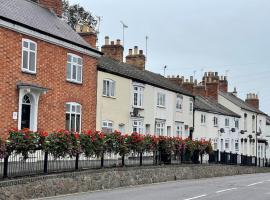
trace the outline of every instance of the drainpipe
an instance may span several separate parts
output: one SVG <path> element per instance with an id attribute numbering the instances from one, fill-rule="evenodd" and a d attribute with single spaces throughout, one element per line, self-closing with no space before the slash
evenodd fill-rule
<path id="1" fill-rule="evenodd" d="M 192 135 L 190 132 L 190 139 L 192 140 L 193 139 L 193 135 L 195 128 L 195 108 L 194 110 L 195 104 L 195 96 L 193 96 L 193 130 Z"/>
<path id="2" fill-rule="evenodd" d="M 255 161 L 257 167 L 257 158 L 258 156 L 257 151 L 258 147 L 257 146 L 258 146 L 258 142 L 257 129 L 257 118 L 258 114 L 256 114 L 256 132 L 255 130 L 256 137 L 256 163 Z"/>

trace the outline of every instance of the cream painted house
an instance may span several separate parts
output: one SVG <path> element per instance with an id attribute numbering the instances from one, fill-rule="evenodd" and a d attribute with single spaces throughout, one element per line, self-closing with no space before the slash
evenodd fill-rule
<path id="1" fill-rule="evenodd" d="M 266 154 L 267 143 L 266 134 L 266 117 L 267 115 L 251 105 L 237 97 L 236 94 L 231 93 L 219 92 L 218 98 L 218 102 L 224 106 L 224 107 L 228 108 L 241 116 L 239 123 L 240 135 L 240 145 L 241 153 L 245 155 L 249 155 L 256 156 L 256 155 L 261 158 L 265 158 Z M 256 95 L 252 95 L 252 97 L 256 97 L 253 99 L 258 99 Z M 250 94 L 248 97 L 251 97 Z"/>
<path id="2" fill-rule="evenodd" d="M 236 153 L 241 153 L 240 146 L 240 141 L 239 124 L 240 116 L 216 102 L 208 98 L 202 97 L 197 96 L 195 102 L 195 116 L 194 120 L 195 122 L 195 126 L 193 136 L 194 140 L 199 140 L 203 139 L 207 140 L 211 140 L 213 145 L 213 149 L 216 150 L 229 152 Z"/>
<path id="3" fill-rule="evenodd" d="M 109 132 L 116 130 L 126 133 L 138 132 L 145 134 L 169 136 L 181 136 L 185 138 L 189 136 L 193 129 L 193 111 L 194 97 L 190 94 L 161 75 L 145 70 L 144 65 L 145 58 L 140 50 L 139 54 L 136 46 L 133 54 L 131 49 L 128 55 L 132 58 L 126 57 L 126 63 L 123 63 L 120 55 L 122 50 L 119 45 L 119 42 L 109 44 L 107 40 L 106 43 L 102 48 L 104 55 L 99 61 L 98 66 L 97 103 L 97 116 L 96 125 L 97 129 Z"/>

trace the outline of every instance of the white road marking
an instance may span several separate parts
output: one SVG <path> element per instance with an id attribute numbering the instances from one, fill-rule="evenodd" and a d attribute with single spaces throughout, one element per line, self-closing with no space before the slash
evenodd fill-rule
<path id="1" fill-rule="evenodd" d="M 186 199 L 183 200 L 191 200 L 201 198 L 206 196 L 208 195 L 204 194 L 202 195 L 193 197 Z"/>
<path id="2" fill-rule="evenodd" d="M 263 183 L 264 182 L 258 182 L 254 183 L 247 185 L 248 187 L 251 186 L 252 186 Z"/>
<path id="3" fill-rule="evenodd" d="M 220 193 L 233 190 L 236 190 L 238 188 L 231 188 L 227 189 L 216 191 L 216 193 Z"/>

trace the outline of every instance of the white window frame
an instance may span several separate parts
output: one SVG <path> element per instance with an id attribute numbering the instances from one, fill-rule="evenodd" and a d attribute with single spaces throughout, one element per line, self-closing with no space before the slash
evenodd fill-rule
<path id="1" fill-rule="evenodd" d="M 140 84 L 133 84 L 133 107 L 139 108 L 143 108 L 144 92 L 144 87 Z M 136 100 L 135 102 L 135 98 L 136 96 Z"/>
<path id="2" fill-rule="evenodd" d="M 206 123 L 206 114 L 201 114 L 201 125 L 205 125 Z"/>
<path id="3" fill-rule="evenodd" d="M 235 119 L 235 128 L 239 129 L 239 120 L 237 119 Z"/>
<path id="4" fill-rule="evenodd" d="M 213 149 L 216 150 L 218 149 L 218 138 L 214 138 L 213 141 Z"/>
<path id="5" fill-rule="evenodd" d="M 234 144 L 234 148 L 235 152 L 239 152 L 239 139 L 235 139 Z"/>
<path id="6" fill-rule="evenodd" d="M 219 126 L 218 121 L 218 117 L 216 116 L 215 115 L 213 119 L 214 127 L 218 127 Z"/>
<path id="7" fill-rule="evenodd" d="M 101 129 L 105 129 L 104 128 L 107 130 L 110 130 L 112 133 L 114 129 L 113 126 L 114 128 L 113 124 L 114 125 L 113 121 L 109 120 L 102 120 Z"/>
<path id="8" fill-rule="evenodd" d="M 135 119 L 133 120 L 132 121 L 132 128 L 133 132 L 140 133 L 138 134 L 143 134 L 144 132 L 144 127 L 143 120 L 141 119 Z"/>
<path id="9" fill-rule="evenodd" d="M 37 43 L 29 39 L 27 39 L 23 38 L 22 41 L 22 51 L 21 66 L 21 70 L 24 72 L 32 74 L 36 74 L 37 62 Z M 35 55 L 34 70 L 30 70 L 30 53 L 34 53 Z M 28 56 L 27 55 L 28 60 L 27 64 L 27 68 L 24 68 L 24 55 L 23 57 L 24 52 L 27 52 Z M 35 50 L 31 50 L 30 48 L 30 44 L 34 44 L 35 48 Z M 28 47 L 24 47 L 24 44 L 25 42 L 28 43 Z"/>
<path id="10" fill-rule="evenodd" d="M 225 118 L 225 127 L 230 127 L 230 119 L 229 118 Z"/>
<path id="11" fill-rule="evenodd" d="M 160 136 L 165 136 L 165 129 L 166 125 L 165 127 L 165 121 L 157 121 L 155 125 L 155 135 Z"/>
<path id="12" fill-rule="evenodd" d="M 176 111 L 181 112 L 183 111 L 183 97 L 182 97 L 178 95 L 176 98 Z"/>
<path id="13" fill-rule="evenodd" d="M 79 83 L 81 84 L 83 79 L 83 61 L 82 57 L 79 56 L 71 53 L 68 53 L 67 56 L 66 77 L 66 80 L 70 82 Z M 75 76 L 77 77 L 73 78 L 73 71 L 75 66 L 76 75 L 75 73 Z M 68 73 L 68 70 L 70 64 L 70 73 Z M 78 75 L 80 73 L 81 75 L 80 80 L 78 76 Z M 81 63 L 79 63 L 79 58 L 81 61 Z M 77 62 L 73 60 L 76 59 L 77 61 Z M 70 56 L 70 61 L 69 59 Z"/>
<path id="14" fill-rule="evenodd" d="M 158 107 L 162 107 L 165 108 L 166 106 L 166 94 L 161 92 L 158 92 L 157 95 L 157 105 Z"/>
<path id="15" fill-rule="evenodd" d="M 183 128 L 184 130 L 183 126 L 184 124 L 180 122 L 176 122 L 175 124 L 175 128 L 176 136 L 179 137 L 183 137 Z"/>
<path id="16" fill-rule="evenodd" d="M 102 86 L 102 95 L 105 97 L 110 97 L 114 98 L 115 96 L 115 81 L 111 79 L 103 79 Z"/>
<path id="17" fill-rule="evenodd" d="M 65 113 L 66 115 L 69 114 L 69 127 L 67 129 L 70 131 L 75 131 L 80 133 L 81 132 L 82 116 L 82 108 L 81 104 L 74 102 L 67 102 L 66 105 L 66 111 Z M 71 115 L 75 115 L 74 130 L 71 130 L 71 126 L 72 122 L 71 119 Z M 80 118 L 79 127 L 80 127 L 78 131 L 77 128 L 77 118 L 79 114 Z M 69 110 L 67 110 L 67 106 L 69 105 Z M 75 110 L 72 109 L 75 108 Z"/>

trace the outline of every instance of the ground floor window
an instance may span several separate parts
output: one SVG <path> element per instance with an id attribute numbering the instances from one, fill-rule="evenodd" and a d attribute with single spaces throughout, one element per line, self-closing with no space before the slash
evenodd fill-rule
<path id="1" fill-rule="evenodd" d="M 239 139 L 235 140 L 235 152 L 238 152 L 239 150 L 239 140 L 237 140 Z"/>
<path id="2" fill-rule="evenodd" d="M 81 132 L 81 105 L 77 103 L 71 102 L 67 103 L 66 104 L 66 130 L 78 132 Z"/>
<path id="3" fill-rule="evenodd" d="M 213 143 L 213 149 L 216 150 L 218 149 L 218 139 L 216 138 L 214 138 Z"/>
<path id="4" fill-rule="evenodd" d="M 226 139 L 225 142 L 225 150 L 227 150 L 228 152 L 229 148 L 229 144 L 230 140 L 228 139 Z"/>
<path id="5" fill-rule="evenodd" d="M 156 126 L 155 131 L 157 136 L 164 136 L 165 130 L 165 122 L 163 121 L 158 121 L 157 123 L 156 121 Z"/>
<path id="6" fill-rule="evenodd" d="M 179 137 L 183 137 L 183 125 L 185 124 L 178 122 L 175 123 L 176 132 L 176 136 Z"/>
<path id="7" fill-rule="evenodd" d="M 134 132 L 142 134 L 143 132 L 144 127 L 143 122 L 142 120 L 133 120 L 132 125 L 133 123 L 133 132 Z"/>

